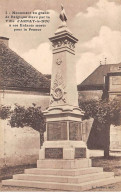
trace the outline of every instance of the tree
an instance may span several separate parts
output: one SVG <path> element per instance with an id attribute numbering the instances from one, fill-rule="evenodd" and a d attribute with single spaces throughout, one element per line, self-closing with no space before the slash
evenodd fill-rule
<path id="1" fill-rule="evenodd" d="M 110 125 L 112 124 L 116 126 L 121 125 L 121 103 L 120 99 L 114 99 L 112 100 L 98 100 L 100 101 L 94 100 L 90 100 L 82 101 L 80 100 L 79 106 L 85 113 L 83 117 L 83 119 L 86 119 L 93 118 L 96 125 L 97 130 L 99 130 L 104 131 L 104 135 L 106 140 L 106 144 L 104 150 L 104 156 L 107 157 L 109 156 L 110 137 Z"/>
<path id="2" fill-rule="evenodd" d="M 0 106 L 0 119 L 4 120 L 9 119 L 9 123 L 11 127 L 18 127 L 16 128 L 22 127 L 20 128 L 26 127 L 30 127 L 39 132 L 40 134 L 40 145 L 41 147 L 44 141 L 44 133 L 46 129 L 45 119 L 41 110 L 41 107 L 36 107 L 36 104 L 33 103 L 33 106 L 26 108 L 25 106 L 21 106 L 16 104 L 13 110 L 12 111 L 11 106 L 7 106 L 3 105 Z"/>
<path id="3" fill-rule="evenodd" d="M 11 116 L 9 122 L 12 128 L 13 127 L 18 127 L 16 128 L 22 127 L 20 128 L 26 127 L 30 127 L 39 132 L 40 132 L 40 146 L 42 146 L 44 139 L 45 123 L 45 119 L 41 110 L 41 107 L 36 107 L 36 106 L 34 103 L 33 106 L 26 108 L 23 106 L 18 105 L 16 104 L 14 109 L 11 114 Z"/>
<path id="4" fill-rule="evenodd" d="M 10 122 L 11 127 L 23 127 L 27 126 L 32 128 L 37 131 L 40 132 L 40 145 L 41 147 L 44 141 L 45 124 L 45 119 L 41 110 L 41 107 L 36 107 L 36 104 L 33 104 L 33 106 L 26 108 L 23 106 L 21 106 L 16 104 L 16 106 L 13 111 L 9 122 Z"/>

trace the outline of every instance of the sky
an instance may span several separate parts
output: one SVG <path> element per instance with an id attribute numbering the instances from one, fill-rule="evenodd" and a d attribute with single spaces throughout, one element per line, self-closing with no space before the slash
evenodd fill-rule
<path id="1" fill-rule="evenodd" d="M 68 18 L 67 25 L 75 37 L 79 39 L 78 43 L 76 44 L 76 48 L 75 63 L 77 74 L 77 83 L 80 83 L 100 65 L 100 60 L 102 65 L 105 65 L 105 58 L 107 58 L 106 63 L 109 64 L 115 64 L 121 62 L 121 13 L 121 0 L 0 0 L 0 36 L 5 36 L 10 38 L 9 43 L 9 47 L 23 58 L 39 71 L 44 74 L 51 74 L 52 64 L 52 51 L 51 44 L 49 40 L 49 37 L 53 36 L 58 27 L 60 23 L 59 14 L 61 9 L 60 7 L 61 3 L 63 4 Z M 6 25 L 5 18 L 5 11 L 39 11 L 41 10 L 49 10 L 50 14 L 50 22 L 42 31 L 34 32 L 15 32 Z"/>

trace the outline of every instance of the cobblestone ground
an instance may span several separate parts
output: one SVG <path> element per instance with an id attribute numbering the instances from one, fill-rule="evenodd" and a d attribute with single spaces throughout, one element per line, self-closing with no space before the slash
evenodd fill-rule
<path id="1" fill-rule="evenodd" d="M 103 167 L 104 169 L 104 171 L 111 171 L 115 173 L 115 176 L 121 176 L 121 157 L 110 157 L 109 159 L 105 159 L 102 157 L 97 157 L 92 159 L 92 165 L 96 167 Z M 9 191 L 7 192 L 13 191 L 11 192 L 17 191 L 21 192 L 23 191 L 28 192 L 45 191 L 55 191 L 57 190 L 40 189 L 20 187 L 14 187 L 6 186 L 2 186 L 1 182 L 0 185 L 0 191 Z M 119 183 L 113 184 L 100 187 L 99 187 L 95 189 L 93 189 L 89 190 L 94 192 L 98 191 L 102 191 L 104 192 L 106 191 L 110 192 L 112 191 L 117 192 L 115 191 L 120 192 L 121 190 L 121 182 Z M 24 169 L 24 167 L 20 168 L 19 166 L 18 168 L 14 168 L 15 171 L 11 171 L 11 177 L 9 174 L 9 178 L 12 177 L 13 174 L 22 173 Z M 35 167 L 35 166 L 36 165 L 32 166 Z"/>

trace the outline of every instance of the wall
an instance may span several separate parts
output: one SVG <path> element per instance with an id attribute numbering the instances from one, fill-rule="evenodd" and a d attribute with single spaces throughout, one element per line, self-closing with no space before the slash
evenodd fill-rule
<path id="1" fill-rule="evenodd" d="M 114 150 L 119 151 L 117 150 L 121 151 L 121 126 L 115 126 L 111 125 L 110 132 L 110 150 Z"/>
<path id="2" fill-rule="evenodd" d="M 97 99 L 95 100 L 101 99 L 103 91 L 102 93 L 102 90 L 89 90 L 87 91 L 80 91 L 78 92 L 79 96 L 79 99 L 85 99 L 83 100 L 93 99 Z"/>
<path id="3" fill-rule="evenodd" d="M 8 125 L 8 121 L 6 120 L 0 120 L 1 127 L 0 130 L 0 167 L 7 166 L 11 166 L 27 164 L 32 164 L 37 162 L 40 145 L 40 139 L 39 132 L 36 131 L 31 128 L 27 127 L 28 128 L 12 128 Z"/>
<path id="4" fill-rule="evenodd" d="M 9 166 L 19 165 L 26 164 L 32 164 L 37 162 L 38 157 L 40 145 L 40 137 L 39 132 L 36 131 L 31 128 L 27 127 L 21 128 L 11 128 L 7 120 L 0 120 L 0 167 L 2 167 L 6 165 Z M 36 92 L 30 92 L 10 91 L 4 91 L 6 92 L 1 91 L 0 96 L 1 104 L 5 105 L 9 105 L 13 107 L 14 104 L 16 103 L 22 106 L 32 106 L 32 103 L 34 103 L 38 106 L 41 106 L 42 110 L 44 110 L 48 107 L 49 103 L 49 98 L 48 94 L 44 94 Z"/>
<path id="5" fill-rule="evenodd" d="M 117 97 L 121 98 L 121 69 L 119 69 L 119 65 L 111 69 L 112 73 L 109 74 L 109 98 L 110 100 L 115 98 Z M 113 150 L 121 150 L 121 126 L 116 126 L 118 127 L 111 125 L 110 132 L 110 149 Z"/>
<path id="6" fill-rule="evenodd" d="M 118 96 L 119 97 L 121 97 L 121 71 L 120 74 L 119 72 L 117 76 L 117 73 L 113 73 L 113 75 L 110 75 L 109 73 L 109 98 L 112 99 Z"/>
<path id="7" fill-rule="evenodd" d="M 9 105 L 13 106 L 14 104 L 18 104 L 22 106 L 32 106 L 32 103 L 34 103 L 39 106 L 41 106 L 42 110 L 45 110 L 49 105 L 49 94 L 47 94 L 36 92 L 28 92 L 16 91 L 6 90 L 3 92 L 4 91 L 0 91 L 0 98 L 1 102 L 0 103 L 5 105 Z"/>
<path id="8" fill-rule="evenodd" d="M 121 93 L 121 75 L 113 75 L 115 76 L 110 76 L 109 79 L 109 91 L 113 92 L 117 92 Z"/>

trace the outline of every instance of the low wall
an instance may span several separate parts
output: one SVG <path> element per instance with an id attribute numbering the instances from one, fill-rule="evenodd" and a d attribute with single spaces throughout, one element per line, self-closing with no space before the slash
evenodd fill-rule
<path id="1" fill-rule="evenodd" d="M 40 137 L 39 132 L 36 131 L 31 128 L 27 127 L 21 128 L 11 128 L 10 125 L 7 125 L 7 120 L 0 120 L 0 167 L 7 166 L 11 166 L 28 164 L 32 164 L 37 162 L 39 152 L 40 144 Z M 39 92 L 23 91 L 6 90 L 4 91 L 0 91 L 0 104 L 7 106 L 8 105 L 13 107 L 13 105 L 17 103 L 19 105 L 28 107 L 33 105 L 31 104 L 34 103 L 38 106 L 41 106 L 41 109 L 44 110 L 48 107 L 49 103 L 49 96 L 48 94 L 44 94 Z"/>
<path id="2" fill-rule="evenodd" d="M 7 166 L 11 166 L 27 164 L 32 164 L 37 162 L 40 145 L 40 137 L 39 132 L 36 131 L 31 128 L 11 128 L 8 124 L 7 120 L 0 120 L 0 124 L 2 124 L 2 126 L 0 130 L 0 167 Z"/>

